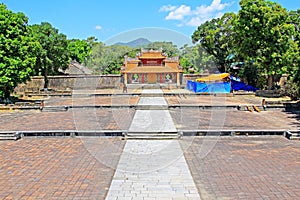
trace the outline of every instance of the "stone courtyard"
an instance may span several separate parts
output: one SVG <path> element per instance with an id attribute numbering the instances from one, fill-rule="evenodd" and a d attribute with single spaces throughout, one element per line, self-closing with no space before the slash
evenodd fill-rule
<path id="1" fill-rule="evenodd" d="M 102 138 L 93 138 L 94 145 L 87 148 L 84 140 L 76 138 L 26 138 L 16 141 L 1 141 L 0 146 L 1 151 L 0 158 L 1 162 L 0 177 L 1 188 L 0 193 L 0 199 L 105 199 L 115 172 L 125 141 L 118 138 Z M 280 137 L 269 136 L 263 137 L 218 137 L 214 138 L 196 137 L 183 138 L 180 142 L 181 146 L 188 143 L 189 147 L 183 152 L 200 195 L 201 199 L 300 199 L 299 179 L 300 163 L 300 143 L 296 141 L 290 141 Z M 207 143 L 213 143 L 213 148 L 207 153 L 203 147 Z M 98 157 L 90 153 L 97 151 L 103 154 Z M 145 199 L 156 199 L 150 197 Z M 165 199 L 172 199 L 171 196 Z"/>
<path id="2" fill-rule="evenodd" d="M 227 136 L 184 136 L 179 139 L 166 140 L 162 139 L 151 140 L 125 140 L 120 136 L 90 137 L 24 137 L 16 141 L 0 141 L 0 199 L 150 199 L 300 199 L 300 189 L 298 185 L 300 177 L 300 142 L 286 139 L 283 135 L 273 135 L 273 132 L 283 132 L 287 130 L 299 130 L 300 124 L 298 112 L 287 112 L 282 106 L 278 106 L 278 99 L 266 99 L 270 106 L 264 111 L 248 111 L 235 109 L 241 106 L 260 106 L 262 98 L 251 95 L 193 95 L 181 89 L 167 90 L 130 89 L 126 95 L 119 90 L 105 90 L 93 91 L 93 95 L 86 93 L 63 97 L 45 97 L 45 110 L 20 108 L 0 111 L 0 132 L 15 131 L 88 131 L 116 131 L 140 134 L 187 132 L 199 132 L 214 130 L 238 131 L 264 131 L 272 135 Z"/>

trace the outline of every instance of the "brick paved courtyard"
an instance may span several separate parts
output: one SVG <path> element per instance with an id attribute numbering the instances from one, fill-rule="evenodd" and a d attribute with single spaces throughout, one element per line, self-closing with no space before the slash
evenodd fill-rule
<path id="1" fill-rule="evenodd" d="M 85 137 L 81 138 L 59 137 L 26 137 L 16 141 L 0 141 L 0 199 L 105 199 L 126 142 L 119 137 Z M 300 142 L 288 140 L 282 136 L 265 136 L 253 137 L 237 136 L 233 137 L 229 136 L 215 137 L 210 136 L 206 137 L 184 137 L 179 142 L 194 181 L 202 199 L 300 199 L 300 187 L 298 183 L 300 179 Z M 140 97 L 136 95 L 89 96 L 84 94 L 78 94 L 77 98 L 63 97 L 51 97 L 46 100 L 46 106 L 57 106 L 124 105 L 126 107 L 106 108 L 85 107 L 65 110 L 48 111 L 32 110 L 0 111 L 0 131 L 27 131 L 60 130 L 128 130 L 136 113 L 135 109 L 125 105 L 137 105 Z M 169 111 L 175 126 L 179 130 L 300 130 L 300 114 L 287 112 L 281 109 L 276 109 L 260 112 L 239 111 L 234 109 L 204 109 L 200 107 L 188 108 L 170 108 Z M 244 95 L 231 97 L 213 96 L 188 96 L 178 95 L 165 97 L 168 104 L 226 105 L 257 104 L 261 103 L 261 98 Z"/>
<path id="2" fill-rule="evenodd" d="M 232 110 L 204 110 L 197 108 L 183 108 L 179 109 L 171 109 L 170 112 L 175 124 L 178 129 L 189 130 L 198 130 L 196 129 L 205 130 L 298 130 L 300 127 L 299 114 L 291 113 L 280 110 L 275 110 L 260 112 L 261 113 L 253 112 L 242 111 Z"/>
<path id="3" fill-rule="evenodd" d="M 6 130 L 15 131 L 27 131 L 32 130 L 36 131 L 43 130 L 121 130 L 125 130 L 129 128 L 134 112 L 134 110 L 129 108 L 101 109 L 86 109 L 77 109 L 65 111 L 52 112 L 30 111 L 22 111 L 4 112 L 0 112 L 0 131 L 8 131 Z"/>
<path id="4" fill-rule="evenodd" d="M 270 136 L 264 137 L 203 137 L 191 138 L 182 141 L 182 145 L 189 145 L 185 151 L 185 156 L 196 184 L 201 195 L 202 199 L 282 199 L 300 199 L 300 188 L 299 184 L 300 176 L 300 143 L 296 141 L 289 141 L 282 137 L 274 137 Z"/>
<path id="5" fill-rule="evenodd" d="M 104 137 L 83 140 L 74 138 L 28 138 L 17 141 L 0 141 L 0 183 L 1 187 L 0 194 L 0 199 L 104 199 L 108 189 L 125 142 L 117 138 L 105 138 Z M 299 181 L 300 177 L 300 143 L 296 141 L 291 141 L 279 136 L 267 136 L 263 137 L 186 137 L 180 142 L 184 150 L 184 154 L 202 199 L 300 199 Z"/>
<path id="6" fill-rule="evenodd" d="M 0 141 L 0 199 L 93 199 L 97 200 L 105 198 L 108 189 L 125 142 L 118 138 L 110 139 L 99 139 L 93 138 L 93 145 L 88 141 L 71 138 L 27 138 L 17 141 Z M 94 152 L 102 152 L 100 157 Z"/>

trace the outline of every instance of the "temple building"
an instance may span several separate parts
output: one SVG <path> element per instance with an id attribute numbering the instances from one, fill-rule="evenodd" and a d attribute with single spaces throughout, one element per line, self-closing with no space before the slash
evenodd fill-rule
<path id="1" fill-rule="evenodd" d="M 125 56 L 124 64 L 122 67 L 121 72 L 124 77 L 124 83 L 127 84 L 175 84 L 178 86 L 180 86 L 181 75 L 182 71 L 179 60 L 179 56 L 175 57 L 169 58 L 166 54 L 162 52 L 162 49 L 156 50 L 149 50 L 141 49 L 141 52 L 137 54 L 135 58 L 132 58 Z"/>

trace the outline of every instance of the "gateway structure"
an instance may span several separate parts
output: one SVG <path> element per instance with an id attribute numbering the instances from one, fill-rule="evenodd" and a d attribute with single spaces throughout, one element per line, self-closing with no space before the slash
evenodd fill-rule
<path id="1" fill-rule="evenodd" d="M 141 52 L 137 54 L 135 58 L 132 58 L 125 56 L 124 64 L 121 70 L 124 77 L 124 84 L 162 84 L 166 83 L 169 84 L 173 83 L 180 87 L 180 84 L 182 69 L 180 65 L 179 58 L 178 56 L 170 58 L 166 54 L 162 52 L 162 49 L 156 50 L 152 50 L 154 49 L 149 50 L 141 49 Z"/>

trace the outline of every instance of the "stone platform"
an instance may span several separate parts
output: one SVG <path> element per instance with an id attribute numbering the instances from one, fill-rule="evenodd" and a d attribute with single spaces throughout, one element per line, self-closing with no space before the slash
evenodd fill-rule
<path id="1" fill-rule="evenodd" d="M 300 142 L 288 140 L 282 136 L 236 136 L 184 137 L 179 140 L 124 140 L 120 137 L 100 137 L 94 134 L 87 137 L 70 137 L 25 137 L 17 141 L 0 141 L 0 199 L 150 199 L 272 199 L 300 199 L 299 176 Z M 146 134 L 159 133 L 174 133 L 183 131 L 206 130 L 268 130 L 272 131 L 285 130 L 300 130 L 299 114 L 278 109 L 260 112 L 251 112 L 221 109 L 214 110 L 185 108 L 155 109 L 173 102 L 180 103 L 192 103 L 196 101 L 200 104 L 219 105 L 237 105 L 244 101 L 248 105 L 260 100 L 245 97 L 203 96 L 195 98 L 185 95 L 162 97 L 162 90 L 147 89 L 140 92 L 143 96 L 114 94 L 109 98 L 101 96 L 80 95 L 75 98 L 49 98 L 45 103 L 57 106 L 65 106 L 71 103 L 75 105 L 115 105 L 115 102 L 126 105 L 131 103 L 143 107 L 154 106 L 154 109 L 136 109 L 129 107 L 98 107 L 94 106 L 73 108 L 63 111 L 44 112 L 32 110 L 12 111 L 0 112 L 0 131 L 14 132 L 31 131 L 63 132 L 67 130 L 89 133 L 121 131 Z"/>

